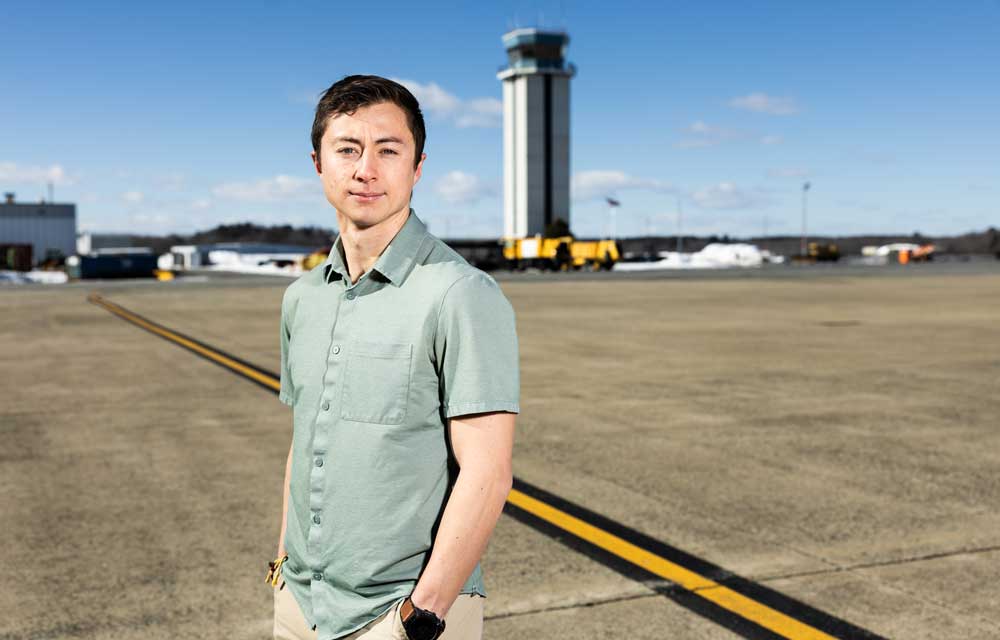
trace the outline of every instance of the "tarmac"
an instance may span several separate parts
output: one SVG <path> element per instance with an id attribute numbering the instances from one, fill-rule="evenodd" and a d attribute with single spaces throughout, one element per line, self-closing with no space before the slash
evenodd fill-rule
<path id="1" fill-rule="evenodd" d="M 710 274 L 497 274 L 517 314 L 521 356 L 522 398 L 514 458 L 516 477 L 878 636 L 893 638 L 1000 638 L 1000 263 L 984 261 L 968 265 L 770 269 Z M 106 282 L 0 288 L 0 364 L 6 373 L 0 397 L 0 492 L 6 577 L 0 591 L 0 639 L 270 638 L 272 592 L 262 579 L 278 539 L 283 468 L 291 431 L 291 413 L 273 394 L 86 301 L 91 290 L 136 313 L 274 372 L 279 368 L 278 317 L 285 279 L 203 276 L 168 282 Z M 671 584 L 632 578 L 509 515 L 503 515 L 484 558 L 487 638 L 738 638 L 740 634 L 664 595 Z"/>

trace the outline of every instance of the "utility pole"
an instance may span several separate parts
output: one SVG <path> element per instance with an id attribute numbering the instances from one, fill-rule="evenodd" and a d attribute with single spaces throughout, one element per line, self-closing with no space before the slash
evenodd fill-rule
<path id="1" fill-rule="evenodd" d="M 811 186 L 810 182 L 806 181 L 803 185 L 802 190 L 802 217 L 801 224 L 802 228 L 801 232 L 800 255 L 804 258 L 807 254 L 807 194 Z"/>

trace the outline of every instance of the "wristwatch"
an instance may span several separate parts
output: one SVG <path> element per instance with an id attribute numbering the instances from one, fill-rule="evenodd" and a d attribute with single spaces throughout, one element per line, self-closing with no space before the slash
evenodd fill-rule
<path id="1" fill-rule="evenodd" d="M 443 632 L 445 628 L 445 621 L 437 616 L 434 612 L 416 607 L 408 596 L 403 602 L 400 608 L 400 616 L 404 629 L 409 640 L 436 640 Z"/>

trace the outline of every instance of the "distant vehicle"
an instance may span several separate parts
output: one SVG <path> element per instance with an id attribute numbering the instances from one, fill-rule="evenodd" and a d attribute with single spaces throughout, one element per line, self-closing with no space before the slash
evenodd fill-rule
<path id="1" fill-rule="evenodd" d="M 577 270 L 587 267 L 593 270 L 610 270 L 619 259 L 621 255 L 616 242 L 612 240 L 580 241 L 568 236 L 545 238 L 540 235 L 527 238 L 504 238 L 503 252 L 507 268 L 515 270 L 523 270 L 529 268 L 557 271 Z"/>
<path id="2" fill-rule="evenodd" d="M 911 262 L 927 262 L 933 259 L 936 249 L 935 245 L 931 244 L 920 245 L 913 243 L 891 243 L 880 246 L 867 246 L 862 248 L 862 255 L 874 259 L 880 259 L 878 263 L 883 264 L 894 262 L 901 264 L 907 264 Z"/>
<path id="3" fill-rule="evenodd" d="M 157 256 L 146 250 L 139 248 L 133 252 L 123 251 L 112 252 L 105 250 L 96 254 L 71 256 L 66 259 L 65 270 L 69 278 L 76 279 L 148 278 L 157 277 L 158 268 Z"/>
<path id="4" fill-rule="evenodd" d="M 333 247 L 331 246 L 326 246 L 315 251 L 304 257 L 302 261 L 302 271 L 308 271 L 321 264 L 325 261 Z"/>
<path id="5" fill-rule="evenodd" d="M 800 263 L 835 262 L 839 260 L 841 256 L 838 246 L 834 243 L 824 243 L 810 242 L 807 246 L 807 252 L 805 256 L 797 254 L 789 257 L 793 263 Z"/>

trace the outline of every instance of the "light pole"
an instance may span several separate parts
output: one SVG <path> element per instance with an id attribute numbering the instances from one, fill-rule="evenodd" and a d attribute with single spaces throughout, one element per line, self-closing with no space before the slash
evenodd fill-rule
<path id="1" fill-rule="evenodd" d="M 804 258 L 807 254 L 807 194 L 811 186 L 810 182 L 806 181 L 803 185 L 802 190 L 802 216 L 801 227 L 802 225 L 800 248 L 800 255 Z"/>

